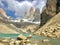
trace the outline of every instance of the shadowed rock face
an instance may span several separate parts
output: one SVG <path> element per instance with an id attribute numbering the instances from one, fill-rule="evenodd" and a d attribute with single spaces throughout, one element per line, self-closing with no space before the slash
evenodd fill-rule
<path id="1" fill-rule="evenodd" d="M 57 13 L 60 12 L 60 0 L 58 0 L 57 3 Z"/>
<path id="2" fill-rule="evenodd" d="M 34 21 L 40 22 L 38 21 L 40 21 L 40 12 L 39 8 L 36 8 L 34 14 Z"/>
<path id="3" fill-rule="evenodd" d="M 42 21 L 41 25 L 44 25 L 50 18 L 54 16 L 59 12 L 60 12 L 60 0 L 47 0 L 46 8 L 43 12 L 41 16 L 41 23 Z"/>
<path id="4" fill-rule="evenodd" d="M 46 14 L 49 15 L 54 16 L 56 13 L 56 8 L 57 0 L 47 0 L 46 9 Z"/>

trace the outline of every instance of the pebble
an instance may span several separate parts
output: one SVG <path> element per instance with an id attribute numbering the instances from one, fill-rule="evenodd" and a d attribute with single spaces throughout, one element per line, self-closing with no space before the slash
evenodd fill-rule
<path id="1" fill-rule="evenodd" d="M 43 42 L 49 42 L 49 40 L 48 39 L 44 39 L 44 40 L 41 41 Z"/>
<path id="2" fill-rule="evenodd" d="M 28 39 L 25 41 L 30 42 L 30 40 Z"/>
<path id="3" fill-rule="evenodd" d="M 1 43 L 0 43 L 0 45 L 5 45 Z"/>
<path id="4" fill-rule="evenodd" d="M 27 45 L 31 45 L 29 42 Z"/>
<path id="5" fill-rule="evenodd" d="M 14 45 L 14 42 L 9 42 L 9 45 Z"/>
<path id="6" fill-rule="evenodd" d="M 31 33 L 27 38 L 32 38 L 32 37 Z"/>
<path id="7" fill-rule="evenodd" d="M 9 43 L 10 45 L 14 45 L 15 41 L 14 39 L 11 39 Z"/>
<path id="8" fill-rule="evenodd" d="M 21 41 L 18 40 L 16 41 L 15 42 L 16 45 L 20 45 Z"/>
<path id="9" fill-rule="evenodd" d="M 6 39 L 7 40 L 2 40 L 2 42 L 6 43 L 10 41 Z"/>

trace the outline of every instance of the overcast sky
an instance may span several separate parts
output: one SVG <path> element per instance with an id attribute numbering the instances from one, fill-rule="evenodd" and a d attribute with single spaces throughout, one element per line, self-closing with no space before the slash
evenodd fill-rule
<path id="1" fill-rule="evenodd" d="M 31 7 L 36 8 L 36 7 L 40 9 L 40 12 L 42 12 L 42 8 L 46 5 L 46 0 L 0 0 L 0 7 L 1 7 L 5 10 L 7 15 L 10 16 L 14 17 L 14 18 L 18 17 L 16 18 L 23 18 L 24 16 L 24 12 L 26 12 L 24 11 L 29 12 L 29 10 Z"/>

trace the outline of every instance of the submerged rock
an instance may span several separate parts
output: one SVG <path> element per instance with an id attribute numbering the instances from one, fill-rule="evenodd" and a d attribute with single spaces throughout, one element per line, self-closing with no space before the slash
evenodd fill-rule
<path id="1" fill-rule="evenodd" d="M 41 41 L 45 43 L 48 42 L 50 41 L 48 39 L 45 39 Z"/>

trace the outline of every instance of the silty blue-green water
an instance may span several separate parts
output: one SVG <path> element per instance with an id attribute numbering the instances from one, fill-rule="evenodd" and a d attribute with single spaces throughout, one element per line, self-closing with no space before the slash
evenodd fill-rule
<path id="1" fill-rule="evenodd" d="M 32 36 L 31 40 L 32 39 L 40 40 L 49 39 L 50 43 L 54 45 L 60 45 L 60 40 L 58 39 L 54 39 L 43 36 L 40 36 L 31 34 Z M 19 34 L 0 34 L 0 38 L 5 37 L 17 38 L 18 35 L 21 35 Z M 28 36 L 30 34 L 23 33 L 24 36 Z"/>

